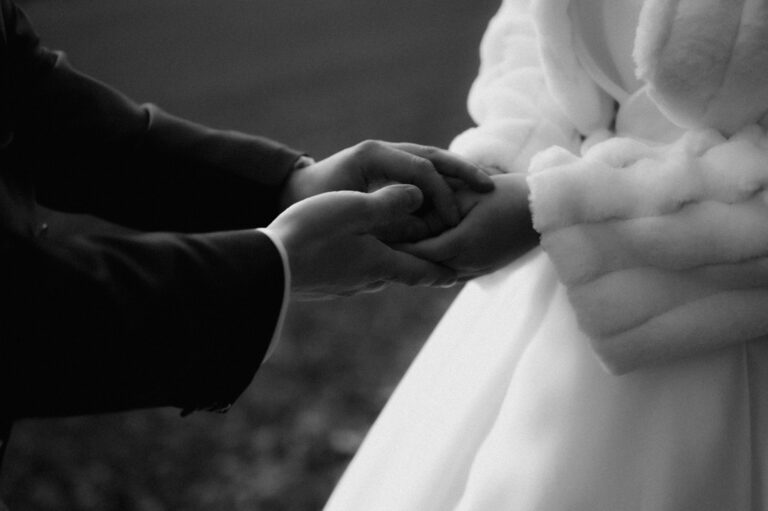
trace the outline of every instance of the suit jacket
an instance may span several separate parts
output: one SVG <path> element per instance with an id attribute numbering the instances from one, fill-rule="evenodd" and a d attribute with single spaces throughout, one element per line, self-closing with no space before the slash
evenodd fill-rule
<path id="1" fill-rule="evenodd" d="M 232 403 L 251 380 L 265 353 L 281 308 L 284 276 L 280 255 L 266 236 L 251 229 L 268 223 L 278 212 L 277 193 L 300 153 L 264 138 L 208 129 L 174 117 L 151 105 L 138 105 L 107 86 L 72 69 L 63 54 L 43 49 L 23 13 L 9 0 L 0 0 L 0 293 L 3 298 L 0 308 L 0 423 L 20 418 L 80 414 L 169 405 L 189 409 L 221 409 Z M 128 236 L 83 236 L 55 242 L 38 235 L 37 203 L 61 211 L 87 213 L 151 233 Z"/>

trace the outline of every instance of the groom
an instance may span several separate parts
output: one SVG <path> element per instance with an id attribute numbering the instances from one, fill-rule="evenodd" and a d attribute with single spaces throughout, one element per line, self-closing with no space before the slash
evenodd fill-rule
<path id="1" fill-rule="evenodd" d="M 137 105 L 107 86 L 70 68 L 64 56 L 41 47 L 24 14 L 9 0 L 0 0 L 0 289 L 5 298 L 0 314 L 0 437 L 4 449 L 12 421 L 21 418 L 93 413 L 172 405 L 185 410 L 226 410 L 250 382 L 278 332 L 287 298 L 354 294 L 397 282 L 413 285 L 447 285 L 456 280 L 455 271 L 392 248 L 381 241 L 402 242 L 433 234 L 435 225 L 456 225 L 462 213 L 445 177 L 454 178 L 480 193 L 493 188 L 488 178 L 472 165 L 444 151 L 419 145 L 366 142 L 316 163 L 298 152 L 266 138 L 209 129 L 172 116 L 151 105 Z M 64 211 L 88 213 L 146 232 L 133 236 L 83 236 L 62 240 L 50 239 L 36 218 L 36 203 Z M 365 194 L 372 183 L 405 182 Z M 423 206 L 433 210 L 431 219 L 410 214 Z"/>

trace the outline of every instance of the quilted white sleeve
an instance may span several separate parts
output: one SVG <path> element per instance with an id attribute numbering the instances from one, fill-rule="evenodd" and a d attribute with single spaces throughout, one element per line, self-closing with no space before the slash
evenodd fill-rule
<path id="1" fill-rule="evenodd" d="M 469 93 L 468 104 L 470 114 L 477 125 L 456 137 L 451 146 L 452 150 L 481 165 L 507 172 L 527 172 L 531 156 L 554 144 L 577 152 L 579 145 L 579 134 L 550 93 L 541 60 L 540 43 L 534 18 L 535 0 L 506 0 L 489 25 L 481 43 L 481 68 Z"/>
<path id="2" fill-rule="evenodd" d="M 768 135 L 754 124 L 727 139 L 713 130 L 692 132 L 670 145 L 652 146 L 630 139 L 615 138 L 594 146 L 582 158 L 554 149 L 539 155 L 531 165 L 530 185 L 534 226 L 542 235 L 542 245 L 558 271 L 583 330 L 591 337 L 596 354 L 611 372 L 622 373 L 636 368 L 768 336 Z"/>

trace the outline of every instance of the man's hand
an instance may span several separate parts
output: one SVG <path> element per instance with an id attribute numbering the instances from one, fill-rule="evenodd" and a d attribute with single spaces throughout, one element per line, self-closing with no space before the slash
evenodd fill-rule
<path id="1" fill-rule="evenodd" d="M 422 205 L 423 195 L 416 186 L 400 184 L 385 187 L 371 193 L 344 191 L 324 193 L 299 202 L 288 208 L 266 228 L 281 240 L 288 254 L 292 277 L 292 294 L 299 299 L 323 298 L 332 295 L 351 295 L 380 289 L 393 282 L 410 285 L 437 286 L 451 286 L 456 280 L 455 272 L 442 266 L 393 249 L 376 237 L 375 233 L 382 230 L 406 230 L 411 228 L 411 223 L 420 221 L 410 214 Z M 399 232 L 392 235 L 407 238 L 408 232 Z"/>
<path id="2" fill-rule="evenodd" d="M 534 247 L 538 241 L 538 235 L 532 227 L 528 198 L 529 191 L 524 175 L 516 174 L 493 175 L 496 186 L 493 192 L 486 194 L 478 194 L 468 190 L 461 190 L 456 193 L 464 217 L 459 225 L 442 233 L 438 236 L 413 243 L 397 245 L 399 249 L 421 258 L 433 261 L 456 270 L 461 280 L 467 280 L 499 269 Z"/>
<path id="3" fill-rule="evenodd" d="M 297 170 L 289 177 L 281 197 L 281 204 L 283 208 L 309 197 L 329 191 L 347 190 L 369 192 L 392 182 L 415 184 L 424 194 L 424 209 L 433 209 L 437 214 L 432 219 L 432 231 L 424 234 L 435 234 L 446 227 L 458 225 L 460 213 L 451 185 L 466 187 L 477 192 L 490 192 L 493 188 L 493 181 L 477 166 L 445 150 L 416 144 L 367 141 L 335 154 L 315 164 Z"/>

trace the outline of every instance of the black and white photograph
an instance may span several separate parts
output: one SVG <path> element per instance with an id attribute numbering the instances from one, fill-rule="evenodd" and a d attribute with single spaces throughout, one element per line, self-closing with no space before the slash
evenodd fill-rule
<path id="1" fill-rule="evenodd" d="M 0 0 L 0 294 L 0 511 L 762 511 L 768 508 L 768 401 L 768 263 L 768 0 L 284 0 Z"/>

